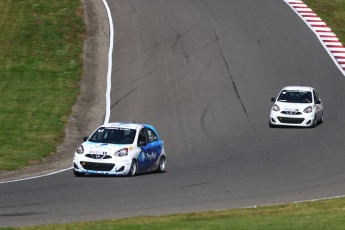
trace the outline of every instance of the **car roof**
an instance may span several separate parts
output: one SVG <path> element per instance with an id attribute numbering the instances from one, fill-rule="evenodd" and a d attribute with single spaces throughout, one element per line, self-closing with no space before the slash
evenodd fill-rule
<path id="1" fill-rule="evenodd" d="M 119 128 L 134 129 L 138 129 L 136 128 L 144 126 L 144 124 L 135 123 L 119 122 L 116 122 L 112 123 L 107 123 L 101 126 L 101 127 L 110 128 Z"/>
<path id="2" fill-rule="evenodd" d="M 313 89 L 312 87 L 308 86 L 287 86 L 282 89 L 283 90 L 293 90 L 308 91 L 312 91 Z"/>
<path id="3" fill-rule="evenodd" d="M 107 123 L 100 126 L 99 128 L 118 128 L 129 129 L 133 129 L 138 130 L 143 127 L 148 128 L 149 128 L 154 131 L 158 138 L 160 138 L 157 132 L 157 131 L 152 125 L 140 123 L 120 122 L 114 122 L 112 123 Z"/>

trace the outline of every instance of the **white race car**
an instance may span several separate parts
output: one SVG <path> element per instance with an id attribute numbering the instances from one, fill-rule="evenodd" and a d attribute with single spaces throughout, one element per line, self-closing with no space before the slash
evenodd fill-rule
<path id="1" fill-rule="evenodd" d="M 83 142 L 75 153 L 73 163 L 73 171 L 76 176 L 83 176 L 87 174 L 118 175 L 124 175 L 133 176 L 138 173 L 152 171 L 163 172 L 166 165 L 166 156 L 163 142 L 159 137 L 157 132 L 153 126 L 145 124 L 125 123 L 109 123 L 99 127 L 90 137 L 85 137 Z"/>
<path id="2" fill-rule="evenodd" d="M 269 125 L 270 127 L 279 126 L 294 126 L 311 127 L 315 127 L 319 123 L 323 123 L 323 106 L 318 94 L 314 88 L 305 86 L 289 86 L 283 88 L 279 94 L 277 98 L 272 98 L 271 100 L 274 104 L 271 110 L 270 114 Z"/>

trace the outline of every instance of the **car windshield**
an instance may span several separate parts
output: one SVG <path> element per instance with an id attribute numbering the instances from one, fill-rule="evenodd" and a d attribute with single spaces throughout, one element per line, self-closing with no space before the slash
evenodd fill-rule
<path id="1" fill-rule="evenodd" d="M 134 142 L 136 131 L 135 129 L 117 128 L 107 128 L 101 127 L 103 128 L 100 128 L 93 134 L 89 140 L 89 141 L 94 142 L 100 143 L 121 144 L 131 144 Z"/>
<path id="2" fill-rule="evenodd" d="M 280 94 L 277 101 L 281 102 L 298 103 L 311 103 L 312 101 L 312 95 L 310 91 L 292 90 L 283 90 Z"/>

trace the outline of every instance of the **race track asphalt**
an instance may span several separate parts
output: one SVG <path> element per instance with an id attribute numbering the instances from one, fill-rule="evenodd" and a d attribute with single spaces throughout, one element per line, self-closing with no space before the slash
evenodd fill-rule
<path id="1" fill-rule="evenodd" d="M 141 175 L 132 178 L 122 177 L 74 177 L 71 171 L 37 179 L 0 185 L 0 226 L 12 226 L 68 222 L 146 215 L 151 215 L 256 206 L 345 195 L 345 172 L 344 168 L 345 152 L 345 108 L 342 101 L 345 96 L 345 79 L 314 35 L 298 16 L 283 1 L 271 0 L 154 0 L 132 0 L 126 1 L 108 0 L 115 26 L 110 121 L 131 121 L 149 123 L 156 127 L 165 143 L 168 158 L 166 173 Z M 268 128 L 269 111 L 272 105 L 270 98 L 275 97 L 281 88 L 287 85 L 310 85 L 317 89 L 324 105 L 324 123 L 312 129 L 290 128 Z"/>

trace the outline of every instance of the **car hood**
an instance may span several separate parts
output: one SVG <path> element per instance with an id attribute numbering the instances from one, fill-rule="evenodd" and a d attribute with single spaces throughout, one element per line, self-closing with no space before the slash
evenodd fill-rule
<path id="1" fill-rule="evenodd" d="M 103 155 L 115 153 L 117 151 L 127 147 L 131 146 L 133 145 L 117 144 L 98 143 L 96 143 L 87 141 L 83 143 L 84 151 L 85 154 L 101 154 Z"/>
<path id="2" fill-rule="evenodd" d="M 314 105 L 311 103 L 294 103 L 278 102 L 278 101 L 274 103 L 277 105 L 278 105 L 281 111 L 289 111 L 302 112 L 306 107 Z"/>

